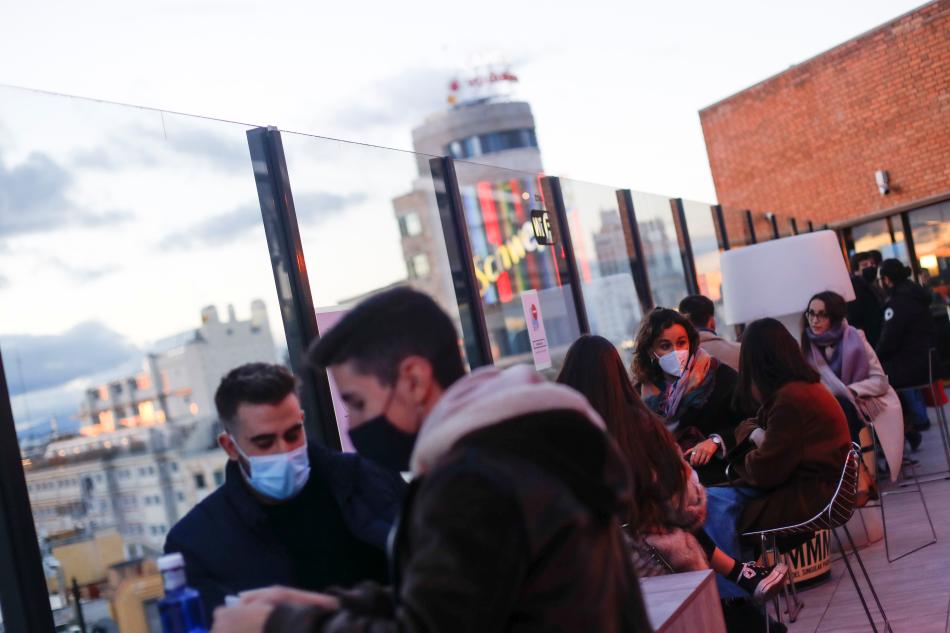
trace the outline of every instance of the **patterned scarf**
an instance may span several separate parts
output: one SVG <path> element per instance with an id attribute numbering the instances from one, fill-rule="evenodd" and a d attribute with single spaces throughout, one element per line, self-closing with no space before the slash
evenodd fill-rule
<path id="1" fill-rule="evenodd" d="M 645 404 L 653 411 L 665 419 L 668 427 L 675 431 L 680 419 L 689 409 L 700 408 L 708 401 L 715 386 L 715 374 L 720 362 L 711 356 L 702 348 L 698 348 L 688 362 L 683 375 L 668 385 L 663 380 L 658 384 L 645 383 L 641 384 L 641 396 Z"/>
<path id="2" fill-rule="evenodd" d="M 838 379 L 846 386 L 865 379 L 869 376 L 870 368 L 865 348 L 860 335 L 856 329 L 848 324 L 846 318 L 836 327 L 832 328 L 820 335 L 815 335 L 810 328 L 806 329 L 806 334 L 811 342 L 810 351 L 813 366 L 820 367 L 816 357 L 820 355 Z M 827 357 L 824 352 L 826 347 L 833 347 L 831 358 Z"/>

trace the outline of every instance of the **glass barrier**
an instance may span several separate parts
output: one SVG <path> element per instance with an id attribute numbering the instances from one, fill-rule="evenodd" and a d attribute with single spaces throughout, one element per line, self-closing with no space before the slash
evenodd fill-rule
<path id="1" fill-rule="evenodd" d="M 895 216 L 858 225 L 851 228 L 851 235 L 854 246 L 847 255 L 852 258 L 856 253 L 874 250 L 880 251 L 884 259 L 893 258 L 899 259 L 906 265 L 910 265 L 910 260 L 907 249 L 903 230 L 899 216 Z"/>
<path id="2" fill-rule="evenodd" d="M 682 203 L 692 249 L 700 294 L 714 301 L 718 322 L 723 313 L 722 279 L 720 263 L 720 252 L 714 220 L 712 205 L 683 199 Z M 719 335 L 729 340 L 735 340 L 735 332 L 733 327 L 729 327 L 722 323 L 716 328 Z"/>
<path id="3" fill-rule="evenodd" d="M 496 365 L 505 366 L 517 363 L 532 363 L 549 378 L 557 374 L 569 345 L 580 335 L 575 304 L 567 274 L 562 242 L 551 247 L 539 244 L 532 229 L 531 210 L 548 210 L 553 219 L 555 209 L 544 200 L 539 173 L 512 170 L 494 166 L 456 161 L 456 173 L 473 254 L 475 270 L 487 325 L 492 354 Z"/>
<path id="4" fill-rule="evenodd" d="M 314 304 L 317 310 L 318 326 L 323 330 L 330 327 L 351 307 L 379 291 L 409 285 L 432 296 L 452 318 L 462 333 L 462 324 L 446 249 L 436 192 L 429 161 L 436 157 L 283 131 L 282 139 Z M 346 413 L 341 401 L 334 403 L 344 449 L 353 450 L 346 432 Z"/>
<path id="5" fill-rule="evenodd" d="M 635 337 L 642 317 L 642 312 L 630 265 L 630 260 L 615 189 L 606 186 L 560 178 L 560 184 L 572 237 L 573 248 L 579 272 L 591 332 L 605 337 L 617 346 L 627 366 L 631 363 Z"/>
<path id="6" fill-rule="evenodd" d="M 633 191 L 632 196 L 652 294 L 655 306 L 675 309 L 688 292 L 669 198 L 653 194 Z"/>
<path id="7" fill-rule="evenodd" d="M 909 217 L 916 253 L 921 270 L 920 283 L 932 289 L 936 305 L 942 306 L 948 303 L 950 291 L 950 200 L 909 212 Z M 893 221 L 897 224 L 898 218 L 894 217 Z"/>
<path id="8" fill-rule="evenodd" d="M 67 584 L 77 579 L 86 626 L 121 632 L 136 631 L 154 615 L 162 584 L 154 565 L 172 525 L 224 481 L 225 453 L 215 445 L 218 432 L 213 396 L 223 373 L 248 361 L 284 362 L 286 348 L 244 126 L 0 87 L 0 343 L 26 479 L 56 622 L 65 630 L 75 624 L 75 608 L 67 603 Z"/>

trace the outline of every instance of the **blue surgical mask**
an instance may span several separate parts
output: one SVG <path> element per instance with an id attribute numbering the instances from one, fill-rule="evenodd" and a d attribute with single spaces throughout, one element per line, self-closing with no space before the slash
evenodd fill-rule
<path id="1" fill-rule="evenodd" d="M 689 359 L 689 350 L 675 350 L 657 358 L 658 362 L 661 369 L 668 374 L 680 378 L 684 372 Z"/>
<path id="2" fill-rule="evenodd" d="M 244 471 L 243 464 L 240 468 L 245 479 L 252 488 L 262 495 L 272 499 L 283 501 L 291 498 L 301 491 L 309 479 L 310 467 L 306 443 L 300 447 L 289 452 L 270 455 L 249 456 L 244 453 L 232 435 L 232 441 L 237 451 L 249 464 L 250 474 Z"/>

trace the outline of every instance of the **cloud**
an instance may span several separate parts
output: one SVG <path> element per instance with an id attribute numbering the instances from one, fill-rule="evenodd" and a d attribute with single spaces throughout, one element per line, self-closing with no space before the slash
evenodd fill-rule
<path id="1" fill-rule="evenodd" d="M 82 322 L 59 335 L 36 335 L 22 334 L 0 335 L 0 349 L 11 395 L 15 396 L 23 393 L 62 386 L 73 380 L 107 370 L 140 357 L 142 353 L 121 335 L 98 321 Z"/>
<path id="2" fill-rule="evenodd" d="M 2 289 L 7 286 L 9 285 L 9 279 L 5 276 L 1 274 L 0 275 L 0 289 Z"/>
<path id="3" fill-rule="evenodd" d="M 87 267 L 71 265 L 58 258 L 53 258 L 49 260 L 49 264 L 66 276 L 72 281 L 80 283 L 86 283 L 94 281 L 118 271 L 119 267 L 116 264 L 96 267 Z"/>
<path id="4" fill-rule="evenodd" d="M 161 249 L 181 250 L 201 246 L 220 246 L 234 241 L 262 224 L 260 207 L 253 205 L 244 205 L 231 211 L 214 216 L 193 225 L 186 230 L 169 234 L 162 238 L 159 245 Z M 366 198 L 366 194 L 359 192 L 346 195 L 342 195 L 326 192 L 307 192 L 294 196 L 295 208 L 299 223 L 320 223 L 344 211 L 347 207 L 363 202 Z"/>
<path id="5" fill-rule="evenodd" d="M 92 212 L 77 205 L 68 198 L 68 191 L 72 184 L 72 175 L 47 155 L 33 152 L 24 162 L 10 168 L 0 158 L 0 237 L 57 230 L 65 226 L 74 224 L 93 227 L 113 224 L 127 220 L 131 214 L 114 210 L 101 213 Z"/>
<path id="6" fill-rule="evenodd" d="M 96 147 L 75 152 L 70 159 L 75 167 L 116 171 L 130 166 L 151 167 L 174 164 L 183 160 L 198 160 L 225 171 L 244 169 L 251 174 L 251 164 L 248 146 L 242 129 L 229 136 L 200 127 L 192 123 L 184 123 L 176 118 L 173 125 L 167 123 L 163 130 L 141 126 L 133 126 L 111 137 Z"/>
<path id="7" fill-rule="evenodd" d="M 370 86 L 364 86 L 358 97 L 354 98 L 348 106 L 338 111 L 333 118 L 335 124 L 347 130 L 362 130 L 367 127 L 410 127 L 418 125 L 428 115 L 446 107 L 446 100 L 449 93 L 448 86 L 453 74 L 446 69 L 428 68 L 417 68 L 394 77 L 381 80 Z"/>

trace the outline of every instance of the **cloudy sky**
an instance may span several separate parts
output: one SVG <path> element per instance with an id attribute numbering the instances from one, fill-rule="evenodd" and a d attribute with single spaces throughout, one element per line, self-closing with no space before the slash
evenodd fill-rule
<path id="1" fill-rule="evenodd" d="M 411 149 L 410 128 L 445 105 L 448 81 L 482 59 L 506 59 L 521 80 L 517 96 L 531 102 L 547 173 L 710 202 L 715 200 L 697 110 L 917 6 L 918 1 L 682 2 L 391 2 L 361 3 L 158 0 L 147 3 L 94 0 L 86 2 L 7 2 L 0 13 L 0 83 L 209 116 L 395 148 Z M 234 304 L 245 319 L 252 299 L 264 298 L 277 325 L 276 298 L 242 126 L 0 88 L 0 344 L 12 388 L 18 423 L 71 409 L 90 377 L 134 363 L 153 341 L 197 325 L 201 306 Z M 417 174 L 412 155 L 298 135 L 284 138 L 316 303 L 326 306 L 405 276 L 391 209 L 391 199 L 409 191 Z"/>

